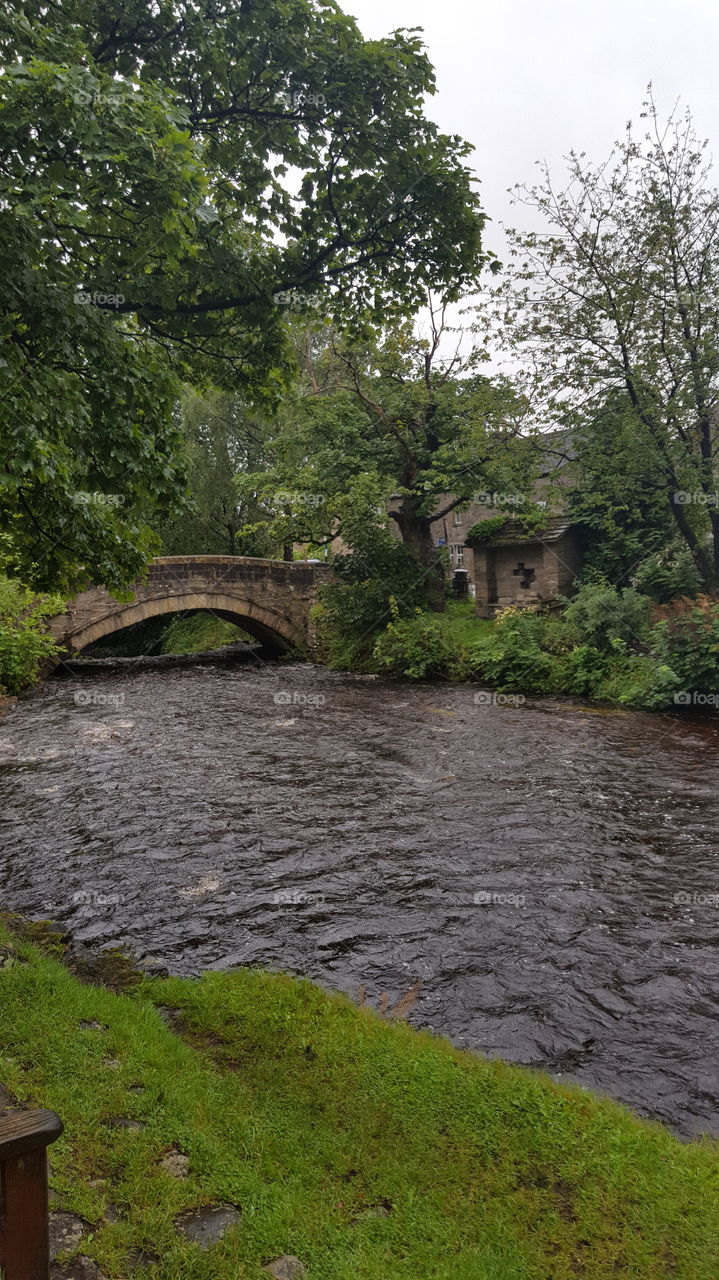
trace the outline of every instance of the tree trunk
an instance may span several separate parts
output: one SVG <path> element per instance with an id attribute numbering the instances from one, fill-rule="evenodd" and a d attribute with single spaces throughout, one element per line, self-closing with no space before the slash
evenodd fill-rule
<path id="1" fill-rule="evenodd" d="M 425 590 L 431 607 L 435 612 L 444 612 L 446 604 L 446 587 L 445 558 L 441 549 L 434 545 L 430 520 L 426 517 L 417 514 L 405 498 L 398 509 L 392 513 L 397 524 L 404 544 L 418 565 L 418 579 Z"/>

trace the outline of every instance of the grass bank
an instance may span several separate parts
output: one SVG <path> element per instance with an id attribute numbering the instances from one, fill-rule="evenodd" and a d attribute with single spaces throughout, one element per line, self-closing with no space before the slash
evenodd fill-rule
<path id="1" fill-rule="evenodd" d="M 111 1280 L 132 1275 L 131 1261 L 143 1252 L 150 1280 L 260 1280 L 268 1263 L 286 1254 L 301 1259 L 308 1280 L 616 1280 L 617 1275 L 639 1279 L 716 1280 L 719 1251 L 719 1154 L 714 1143 L 685 1144 L 609 1102 L 524 1070 L 480 1059 L 298 980 L 249 970 L 207 975 L 200 981 L 145 979 L 123 994 L 81 982 L 56 958 L 0 932 L 9 949 L 0 968 L 0 1078 L 21 1102 L 53 1107 L 65 1121 L 65 1134 L 51 1150 L 52 1186 L 61 1206 L 86 1220 L 85 1236 L 74 1250 L 92 1258 Z M 240 1207 L 242 1220 L 206 1252 L 177 1230 L 184 1212 L 217 1203 Z"/>

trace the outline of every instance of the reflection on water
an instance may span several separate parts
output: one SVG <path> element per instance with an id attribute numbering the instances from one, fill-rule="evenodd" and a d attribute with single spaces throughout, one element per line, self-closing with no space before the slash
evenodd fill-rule
<path id="1" fill-rule="evenodd" d="M 716 725 L 539 702 L 520 707 L 475 704 L 472 687 L 406 685 L 335 674 L 311 666 L 277 666 L 118 672 L 49 682 L 0 720 L 0 803 L 4 828 L 0 865 L 6 907 L 60 921 L 88 945 L 127 945 L 144 963 L 182 974 L 247 964 L 282 968 L 376 1000 L 384 992 L 393 1000 L 421 981 L 409 1020 L 447 1033 L 456 1043 L 571 1077 L 672 1123 L 684 1133 L 718 1132 L 719 885 L 717 850 L 719 731 Z"/>

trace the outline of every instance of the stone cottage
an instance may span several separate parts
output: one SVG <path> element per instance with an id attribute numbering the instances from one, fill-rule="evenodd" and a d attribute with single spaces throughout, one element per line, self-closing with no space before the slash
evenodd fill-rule
<path id="1" fill-rule="evenodd" d="M 570 595 L 581 565 L 580 545 L 576 530 L 567 518 L 552 517 L 541 532 L 528 534 L 519 521 L 510 519 L 489 537 L 469 536 L 468 545 L 471 549 L 473 588 L 479 617 L 490 618 L 499 610 L 510 605 L 550 604 L 559 595 Z M 463 561 L 470 559 L 465 553 Z"/>

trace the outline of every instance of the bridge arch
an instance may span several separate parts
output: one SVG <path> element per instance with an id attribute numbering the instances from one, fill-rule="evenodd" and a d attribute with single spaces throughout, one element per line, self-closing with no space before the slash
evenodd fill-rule
<path id="1" fill-rule="evenodd" d="M 239 626 L 264 644 L 283 650 L 302 647 L 305 639 L 301 630 L 279 614 L 250 600 L 243 600 L 234 595 L 206 592 L 197 592 L 147 600 L 122 606 L 66 637 L 66 642 L 73 651 L 78 652 L 106 636 L 142 621 L 162 615 L 201 610 L 207 610 Z"/>
<path id="2" fill-rule="evenodd" d="M 311 655 L 315 647 L 312 607 L 317 603 L 319 586 L 331 576 L 328 567 L 308 561 L 289 562 L 225 556 L 160 557 L 149 564 L 146 577 L 132 587 L 133 599 L 120 602 L 100 586 L 90 587 L 69 601 L 66 612 L 50 621 L 50 630 L 65 654 L 76 653 L 104 637 L 139 622 L 165 614 L 205 609 L 233 622 L 266 645 L 277 650 L 296 648 Z"/>

